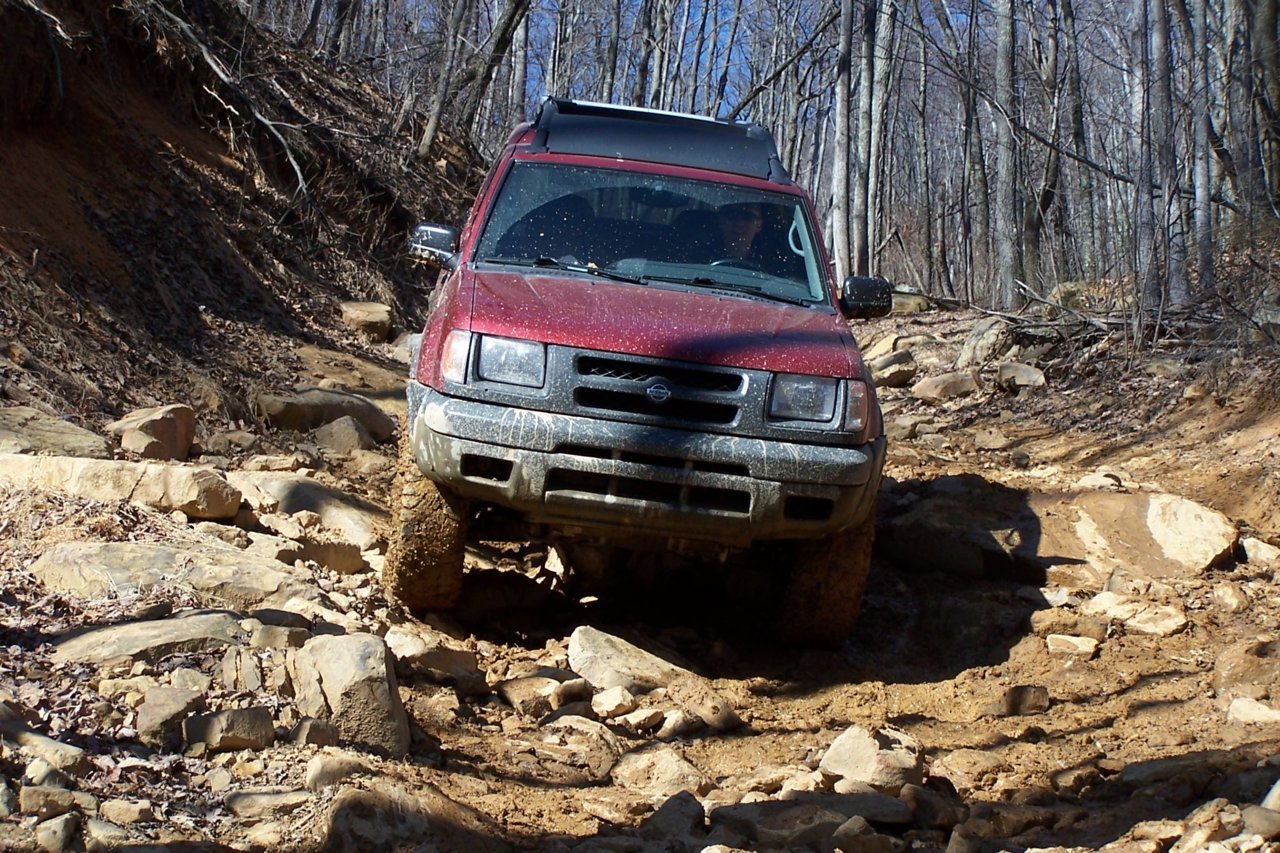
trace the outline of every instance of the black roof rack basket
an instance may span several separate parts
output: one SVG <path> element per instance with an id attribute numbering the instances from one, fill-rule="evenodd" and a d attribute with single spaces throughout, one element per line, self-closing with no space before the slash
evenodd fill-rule
<path id="1" fill-rule="evenodd" d="M 535 134 L 533 149 L 557 153 L 593 155 L 702 168 L 765 179 L 778 183 L 792 182 L 781 162 L 772 134 L 762 126 L 750 122 L 727 121 L 685 114 L 554 98 L 548 98 L 543 102 L 533 123 Z"/>

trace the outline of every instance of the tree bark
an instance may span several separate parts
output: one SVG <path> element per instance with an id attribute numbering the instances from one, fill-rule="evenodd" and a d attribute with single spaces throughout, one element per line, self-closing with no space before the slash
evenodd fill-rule
<path id="1" fill-rule="evenodd" d="M 1015 247 L 1017 243 L 1015 215 L 1016 155 L 1013 122 L 1016 116 L 1016 106 L 1014 98 L 1014 65 L 1015 31 L 1012 0 L 995 0 L 996 57 L 994 90 L 996 114 L 996 137 L 997 143 L 995 213 L 996 284 L 993 303 L 998 310 L 1010 310 L 1020 303 L 1016 279 L 1018 266 Z"/>
<path id="2" fill-rule="evenodd" d="M 842 282 L 851 270 L 850 256 L 849 211 L 851 124 L 850 118 L 853 12 L 853 0 L 841 0 L 839 8 L 838 44 L 835 81 L 835 138 L 833 156 L 831 197 L 832 250 L 837 279 Z"/>

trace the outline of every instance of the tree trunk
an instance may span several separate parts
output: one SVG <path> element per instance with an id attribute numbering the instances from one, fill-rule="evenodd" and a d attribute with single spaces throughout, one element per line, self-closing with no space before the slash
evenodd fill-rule
<path id="1" fill-rule="evenodd" d="M 858 98 L 858 120 L 852 167 L 851 232 L 851 263 L 853 274 L 869 275 L 868 219 L 869 215 L 868 183 L 872 127 L 872 108 L 874 81 L 875 29 L 879 9 L 877 3 L 869 2 L 864 6 Z"/>
<path id="2" fill-rule="evenodd" d="M 1091 159 L 1090 147 L 1085 121 L 1080 62 L 1080 53 L 1073 0 L 1062 0 L 1063 27 L 1067 46 L 1066 81 L 1073 147 L 1077 155 L 1086 161 Z M 1096 182 L 1092 167 L 1084 166 L 1078 168 L 1080 185 L 1079 200 L 1074 206 L 1074 210 L 1081 219 L 1080 233 L 1076 234 L 1083 276 L 1093 281 L 1098 275 L 1101 241 L 1097 220 Z"/>
<path id="3" fill-rule="evenodd" d="M 455 0 L 444 43 L 447 51 L 445 65 L 440 74 L 434 94 L 427 125 L 417 147 L 415 154 L 418 159 L 423 160 L 428 158 L 442 117 L 459 51 L 461 29 L 468 5 L 464 0 Z"/>
<path id="4" fill-rule="evenodd" d="M 996 54 L 994 92 L 995 96 L 997 153 L 996 168 L 995 216 L 996 284 L 993 303 L 998 310 L 1010 310 L 1020 302 L 1015 279 L 1018 267 L 1015 247 L 1017 242 L 1015 214 L 1016 157 L 1013 122 L 1016 116 L 1016 106 L 1014 98 L 1014 63 L 1015 33 L 1012 0 L 995 0 Z"/>
<path id="5" fill-rule="evenodd" d="M 1156 240 L 1153 201 L 1154 192 L 1153 161 L 1150 126 L 1151 104 L 1150 92 L 1151 64 L 1147 0 L 1132 0 L 1132 42 L 1135 52 L 1132 64 L 1131 106 L 1133 127 L 1133 161 L 1136 165 L 1134 185 L 1132 254 L 1136 298 L 1139 305 L 1138 329 L 1139 339 L 1145 334 L 1146 311 L 1159 303 L 1160 295 L 1156 273 L 1154 250 Z"/>
<path id="6" fill-rule="evenodd" d="M 885 172 L 886 165 L 883 153 L 885 149 L 890 85 L 893 77 L 895 35 L 897 27 L 897 0 L 882 0 L 876 26 L 875 52 L 873 59 L 874 88 L 872 92 L 870 142 L 867 158 L 867 244 L 869 250 L 866 270 L 871 274 L 878 274 L 879 263 L 873 248 L 879 245 L 882 220 L 881 212 L 884 208 L 881 177 Z"/>
<path id="7" fill-rule="evenodd" d="M 489 41 L 489 49 L 477 58 L 476 63 L 467 76 L 472 82 L 459 118 L 459 126 L 474 134 L 474 125 L 481 106 L 485 99 L 495 69 L 509 49 L 518 25 L 528 11 L 529 0 L 507 0 L 503 13 L 495 25 Z"/>
<path id="8" fill-rule="evenodd" d="M 1187 255 L 1178 163 L 1175 152 L 1173 102 L 1171 85 L 1173 72 L 1170 48 L 1170 27 L 1165 0 L 1158 0 L 1149 6 L 1149 20 L 1152 48 L 1152 125 L 1153 143 L 1162 189 L 1161 244 L 1164 248 L 1166 294 L 1170 305 L 1181 308 L 1189 301 L 1190 290 L 1186 265 Z"/>
<path id="9" fill-rule="evenodd" d="M 832 250 L 837 279 L 842 282 L 851 271 L 849 226 L 850 144 L 851 56 L 854 0 L 841 0 L 838 35 L 838 48 L 835 79 L 835 138 L 833 156 L 831 197 Z"/>

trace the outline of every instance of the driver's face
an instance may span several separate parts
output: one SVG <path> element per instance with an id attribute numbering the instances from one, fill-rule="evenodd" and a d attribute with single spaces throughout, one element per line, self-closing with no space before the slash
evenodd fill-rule
<path id="1" fill-rule="evenodd" d="M 734 242 L 744 241 L 751 242 L 761 230 L 763 221 L 762 213 L 758 205 L 752 204 L 738 204 L 725 206 L 719 213 L 719 221 L 722 232 L 726 239 Z"/>

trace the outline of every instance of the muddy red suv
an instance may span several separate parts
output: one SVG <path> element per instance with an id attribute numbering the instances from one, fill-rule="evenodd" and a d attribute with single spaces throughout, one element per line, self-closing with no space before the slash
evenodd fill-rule
<path id="1" fill-rule="evenodd" d="M 886 314 L 890 307 L 890 285 L 877 278 L 833 282 L 810 199 L 782 168 L 772 136 L 759 125 L 549 98 L 533 122 L 518 127 L 497 159 L 463 228 L 423 224 L 413 235 L 411 251 L 441 261 L 451 272 L 434 293 L 408 389 L 408 426 L 396 497 L 397 518 L 384 574 L 390 590 L 412 609 L 450 607 L 460 591 L 467 537 L 513 536 L 549 542 L 571 570 L 598 577 L 637 553 L 766 561 L 780 577 L 778 625 L 794 637 L 829 640 L 848 634 L 856 615 L 870 559 L 874 503 L 886 451 L 879 406 L 847 320 Z"/>

